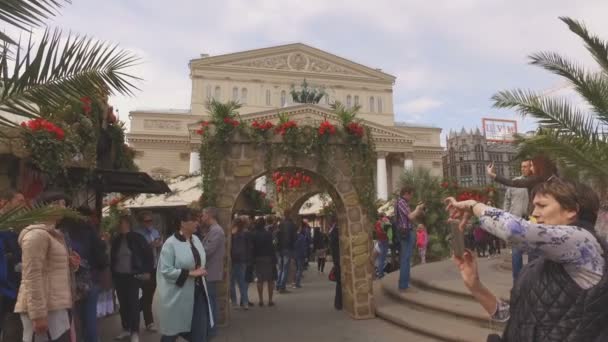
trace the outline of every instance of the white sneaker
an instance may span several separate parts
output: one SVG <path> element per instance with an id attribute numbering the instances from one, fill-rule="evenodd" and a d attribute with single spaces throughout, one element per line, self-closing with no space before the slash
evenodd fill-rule
<path id="1" fill-rule="evenodd" d="M 152 323 L 146 326 L 146 330 L 150 332 L 157 332 L 157 329 L 154 323 Z"/>
<path id="2" fill-rule="evenodd" d="M 130 336 L 131 334 L 131 333 L 127 331 L 124 331 L 118 335 L 113 339 L 117 340 L 121 340 L 126 338 Z"/>
<path id="3" fill-rule="evenodd" d="M 135 332 L 131 334 L 130 342 L 139 342 L 139 334 L 136 332 Z"/>

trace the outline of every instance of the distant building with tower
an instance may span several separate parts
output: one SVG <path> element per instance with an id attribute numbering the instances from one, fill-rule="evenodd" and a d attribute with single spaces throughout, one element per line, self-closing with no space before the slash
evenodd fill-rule
<path id="1" fill-rule="evenodd" d="M 491 184 L 492 180 L 486 174 L 486 167 L 489 163 L 494 162 L 496 167 L 497 174 L 510 178 L 520 176 L 519 164 L 514 161 L 517 152 L 516 146 L 509 141 L 501 142 L 489 141 L 483 133 L 478 129 L 466 131 L 463 127 L 460 132 L 450 131 L 446 139 L 446 150 L 442 158 L 443 172 L 444 178 L 456 180 L 461 186 L 472 187 L 477 187 Z M 501 185 L 495 183 L 496 187 Z"/>

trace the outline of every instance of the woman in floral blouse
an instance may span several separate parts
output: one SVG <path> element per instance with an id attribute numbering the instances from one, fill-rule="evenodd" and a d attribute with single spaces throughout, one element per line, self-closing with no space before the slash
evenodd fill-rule
<path id="1" fill-rule="evenodd" d="M 512 306 L 498 298 L 482 284 L 478 272 L 476 260 L 471 251 L 465 252 L 463 256 L 454 258 L 466 286 L 494 320 L 505 322 L 512 320 L 507 326 L 503 340 L 534 341 L 570 341 L 581 333 L 587 334 L 585 340 L 595 341 L 603 327 L 590 325 L 582 329 L 585 317 L 598 314 L 589 311 L 591 307 L 584 298 L 591 298 L 599 291 L 605 293 L 608 288 L 605 277 L 606 255 L 602 246 L 607 241 L 600 241 L 594 230 L 599 204 L 598 196 L 589 187 L 554 177 L 536 187 L 534 191 L 532 216 L 536 219 L 536 223 L 532 223 L 502 210 L 490 207 L 472 200 L 459 202 L 452 198 L 447 198 L 448 210 L 460 217 L 462 228 L 472 215 L 479 217 L 481 228 L 525 251 L 536 253 L 543 258 L 526 266 L 522 274 L 526 268 L 537 267 L 516 282 L 511 297 Z M 565 292 L 573 302 L 566 308 L 554 307 L 552 301 L 530 296 L 531 292 L 546 293 L 549 288 Z M 574 282 L 566 281 L 558 284 L 552 283 L 551 279 L 565 279 L 560 274 L 564 274 Z M 537 315 L 527 318 L 529 323 L 521 323 L 525 315 Z M 580 311 L 573 311 L 573 305 L 580 305 Z M 556 296 L 553 301 L 557 302 L 562 299 Z M 595 298 L 592 303 L 599 303 L 600 299 Z"/>

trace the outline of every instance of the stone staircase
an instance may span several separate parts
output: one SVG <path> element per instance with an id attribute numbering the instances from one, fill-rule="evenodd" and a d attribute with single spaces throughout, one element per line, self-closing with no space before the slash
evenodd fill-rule
<path id="1" fill-rule="evenodd" d="M 397 290 L 398 271 L 388 275 L 383 279 L 375 282 L 376 313 L 378 317 L 411 331 L 440 341 L 455 342 L 469 342 L 486 341 L 487 336 L 492 333 L 501 333 L 504 328 L 503 324 L 491 322 L 482 308 L 466 290 L 463 285 L 457 286 L 458 282 L 462 283 L 457 273 L 447 274 L 446 267 L 454 268 L 450 260 L 450 264 L 416 267 L 412 269 L 412 291 L 401 292 Z M 498 273 L 505 272 L 498 269 L 497 260 L 493 262 L 483 261 L 485 267 L 479 267 Z M 490 289 L 497 288 L 496 294 L 505 299 L 504 293 L 505 289 L 502 285 L 485 282 Z M 489 274 L 485 278 L 504 281 L 504 276 L 497 277 Z M 449 276 L 458 276 L 454 280 Z M 434 277 L 433 272 L 439 272 Z M 422 271 L 422 267 L 428 268 Z"/>

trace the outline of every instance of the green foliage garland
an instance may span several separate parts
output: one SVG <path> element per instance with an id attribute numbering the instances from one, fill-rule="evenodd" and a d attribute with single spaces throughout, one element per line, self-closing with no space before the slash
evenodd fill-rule
<path id="1" fill-rule="evenodd" d="M 212 99 L 207 106 L 211 116 L 210 121 L 201 122 L 201 128 L 196 132 L 202 136 L 200 150 L 203 194 L 201 201 L 203 206 L 217 205 L 217 192 L 216 188 L 219 175 L 221 159 L 226 155 L 230 140 L 238 128 L 239 133 L 250 138 L 258 148 L 265 150 L 265 168 L 270 176 L 273 157 L 278 153 L 287 156 L 294 164 L 303 156 L 317 158 L 317 172 L 330 181 L 336 177 L 326 169 L 327 164 L 332 155 L 331 142 L 334 138 L 344 142 L 344 151 L 353 175 L 353 185 L 360 201 L 370 219 L 374 220 L 377 215 L 375 203 L 376 199 L 376 192 L 374 178 L 374 168 L 376 159 L 375 146 L 370 130 L 355 118 L 358 107 L 347 110 L 338 103 L 334 108 L 334 112 L 340 117 L 342 129 L 335 127 L 331 128 L 329 123 L 322 123 L 328 131 L 324 130 L 320 127 L 300 126 L 285 113 L 279 114 L 279 121 L 275 126 L 266 122 L 255 122 L 249 127 L 244 126 L 242 122 L 237 122 L 239 105 L 234 102 L 221 103 Z M 280 135 L 283 139 L 279 142 L 271 142 L 271 134 Z"/>

